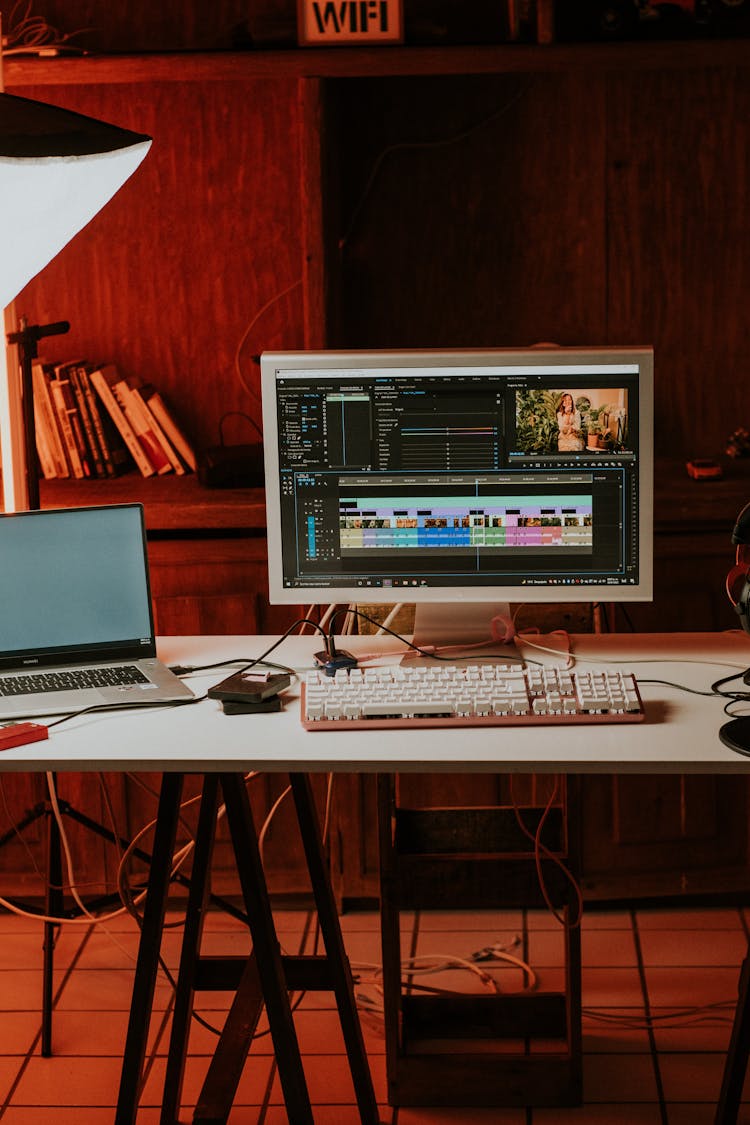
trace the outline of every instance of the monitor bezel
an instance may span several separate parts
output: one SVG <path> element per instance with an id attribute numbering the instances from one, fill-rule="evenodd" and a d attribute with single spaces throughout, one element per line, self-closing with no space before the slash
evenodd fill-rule
<path id="1" fill-rule="evenodd" d="M 263 419 L 269 602 L 277 605 L 345 603 L 392 604 L 397 602 L 420 603 L 523 603 L 640 602 L 653 600 L 653 350 L 649 345 L 629 346 L 502 348 L 492 349 L 321 350 L 264 352 L 261 356 L 261 388 Z M 416 587 L 407 591 L 386 587 L 287 587 L 283 585 L 278 422 L 276 392 L 277 374 L 285 371 L 412 367 L 416 368 L 508 365 L 527 366 L 561 366 L 578 364 L 639 364 L 638 450 L 639 480 L 638 509 L 639 535 L 639 581 L 632 585 L 593 584 L 566 586 L 520 586 L 515 585 Z"/>

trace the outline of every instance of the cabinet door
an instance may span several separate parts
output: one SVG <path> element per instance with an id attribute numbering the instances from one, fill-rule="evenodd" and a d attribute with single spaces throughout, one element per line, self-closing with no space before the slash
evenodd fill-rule
<path id="1" fill-rule="evenodd" d="M 598 775 L 585 777 L 582 823 L 582 847 L 585 896 L 590 900 L 649 897 L 667 895 L 746 892 L 749 886 L 747 824 L 747 784 L 745 778 L 704 775 Z"/>
<path id="2" fill-rule="evenodd" d="M 246 635 L 281 632 L 300 615 L 300 606 L 271 607 L 268 602 L 267 556 L 265 537 L 244 537 L 240 538 L 153 539 L 148 542 L 153 599 L 157 633 L 164 635 L 206 635 L 231 634 Z"/>

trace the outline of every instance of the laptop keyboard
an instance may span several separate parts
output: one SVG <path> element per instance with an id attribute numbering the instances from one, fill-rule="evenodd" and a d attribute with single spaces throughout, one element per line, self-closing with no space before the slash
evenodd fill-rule
<path id="1" fill-rule="evenodd" d="M 15 696 L 102 687 L 115 687 L 150 682 L 141 670 L 135 665 L 118 666 L 112 667 L 99 667 L 0 677 L 0 696 Z"/>

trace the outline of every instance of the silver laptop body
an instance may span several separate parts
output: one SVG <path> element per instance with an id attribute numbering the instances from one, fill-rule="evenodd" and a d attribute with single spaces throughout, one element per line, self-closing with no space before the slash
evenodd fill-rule
<path id="1" fill-rule="evenodd" d="M 156 656 L 143 508 L 139 503 L 96 507 L 46 510 L 0 515 L 0 721 L 68 713 L 94 706 L 117 704 L 125 706 L 183 701 L 194 695 Z M 71 675 L 96 686 L 68 686 Z M 55 689 L 39 688 L 40 676 Z"/>

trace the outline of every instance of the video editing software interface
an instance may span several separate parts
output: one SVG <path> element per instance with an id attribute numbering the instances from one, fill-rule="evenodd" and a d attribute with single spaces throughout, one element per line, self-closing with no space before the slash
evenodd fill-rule
<path id="1" fill-rule="evenodd" d="M 532 365 L 509 362 L 464 366 L 431 360 L 423 366 L 302 369 L 277 370 L 275 382 L 284 588 L 302 591 L 345 587 L 392 593 L 401 601 L 409 591 L 456 587 L 519 587 L 519 601 L 534 587 L 605 585 L 624 590 L 639 582 L 639 362 L 545 364 L 542 358 Z"/>

